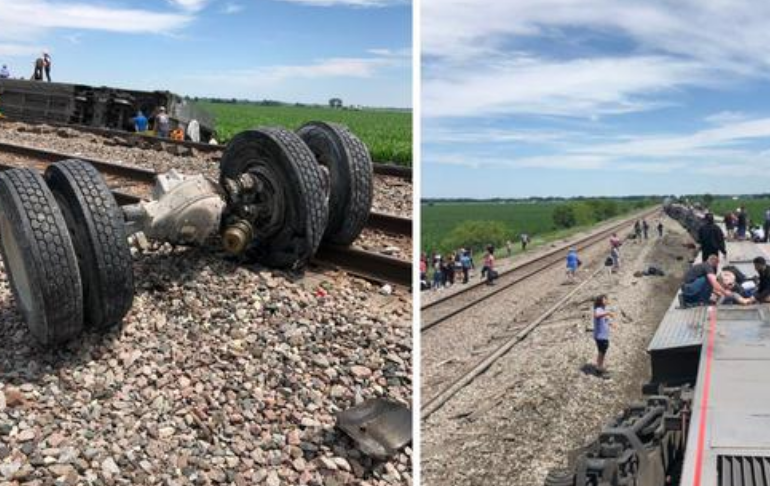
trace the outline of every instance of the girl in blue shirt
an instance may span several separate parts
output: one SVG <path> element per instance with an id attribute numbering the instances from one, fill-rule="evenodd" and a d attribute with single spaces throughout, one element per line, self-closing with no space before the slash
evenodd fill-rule
<path id="1" fill-rule="evenodd" d="M 600 295 L 594 300 L 593 323 L 593 334 L 597 347 L 598 352 L 596 362 L 596 368 L 598 373 L 602 374 L 606 372 L 604 365 L 606 353 L 609 347 L 610 327 L 612 324 L 611 319 L 614 315 L 606 309 L 609 303 L 607 295 Z"/>

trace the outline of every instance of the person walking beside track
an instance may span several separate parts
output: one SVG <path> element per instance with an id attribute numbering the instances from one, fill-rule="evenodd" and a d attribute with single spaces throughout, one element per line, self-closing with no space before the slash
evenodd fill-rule
<path id="1" fill-rule="evenodd" d="M 494 269 L 495 263 L 494 248 L 491 244 L 487 248 L 487 252 L 484 258 L 484 265 L 481 274 L 482 278 L 486 278 L 487 285 L 493 285 L 494 281 L 497 277 L 497 273 Z"/>
<path id="2" fill-rule="evenodd" d="M 727 256 L 724 235 L 720 227 L 715 224 L 713 213 L 706 213 L 704 218 L 705 222 L 698 230 L 698 243 L 701 248 L 703 262 L 706 261 L 709 255 L 720 253 L 726 257 Z"/>
<path id="3" fill-rule="evenodd" d="M 615 232 L 613 233 L 609 239 L 611 249 L 610 252 L 610 257 L 612 261 L 612 267 L 611 269 L 613 273 L 617 272 L 620 268 L 620 249 L 622 242 Z"/>
<path id="4" fill-rule="evenodd" d="M 160 107 L 159 111 L 155 117 L 154 127 L 158 138 L 169 138 L 170 130 L 170 119 L 166 111 L 165 107 Z"/>
<path id="5" fill-rule="evenodd" d="M 469 275 L 470 271 L 473 266 L 473 263 L 468 250 L 463 249 L 460 260 L 461 261 L 463 277 L 463 284 L 467 284 L 469 281 Z"/>
<path id="6" fill-rule="evenodd" d="M 577 271 L 579 267 L 582 263 L 579 258 L 576 247 L 570 248 L 566 258 L 567 274 L 570 281 L 574 281 Z"/>
<path id="7" fill-rule="evenodd" d="M 659 237 L 663 237 L 664 230 L 664 226 L 662 221 L 658 221 L 657 227 L 658 235 Z"/>
<path id="8" fill-rule="evenodd" d="M 649 229 L 649 225 L 646 220 L 645 218 L 642 222 L 642 227 L 644 239 L 647 240 L 648 238 Z"/>
<path id="9" fill-rule="evenodd" d="M 525 251 L 529 242 L 529 235 L 526 233 L 522 233 L 520 237 L 521 245 L 522 252 Z"/>
<path id="10" fill-rule="evenodd" d="M 642 230 L 641 221 L 637 220 L 634 225 L 634 230 L 635 238 L 637 243 L 641 241 L 642 235 Z"/>

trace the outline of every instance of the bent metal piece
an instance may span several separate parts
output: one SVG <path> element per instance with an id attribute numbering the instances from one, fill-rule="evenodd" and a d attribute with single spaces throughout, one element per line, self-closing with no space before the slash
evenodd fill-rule
<path id="1" fill-rule="evenodd" d="M 372 399 L 342 412 L 337 415 L 337 426 L 355 441 L 362 452 L 378 459 L 386 459 L 411 442 L 412 438 L 412 413 L 410 409 L 398 403 L 382 399 Z"/>

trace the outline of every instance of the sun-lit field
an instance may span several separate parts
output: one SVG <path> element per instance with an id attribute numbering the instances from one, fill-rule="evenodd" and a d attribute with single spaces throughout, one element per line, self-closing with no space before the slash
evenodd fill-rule
<path id="1" fill-rule="evenodd" d="M 734 211 L 743 204 L 747 208 L 751 221 L 761 225 L 764 221 L 764 214 L 766 210 L 770 209 L 770 198 L 763 198 L 753 199 L 745 198 L 741 199 L 723 198 L 717 198 L 711 203 L 710 208 L 716 215 L 721 216 L 730 211 Z"/>
<path id="2" fill-rule="evenodd" d="M 348 126 L 368 147 L 375 162 L 391 162 L 411 166 L 412 162 L 412 115 L 410 111 L 332 109 L 323 107 L 289 106 L 266 106 L 254 104 L 237 104 L 201 102 L 200 105 L 215 115 L 217 132 L 222 141 L 227 141 L 240 131 L 259 126 L 274 125 L 283 126 L 293 130 L 310 121 L 326 121 L 340 123 Z"/>
<path id="3" fill-rule="evenodd" d="M 534 243 L 540 243 L 564 236 L 581 228 L 597 222 L 605 218 L 587 217 L 571 228 L 561 227 L 554 222 L 554 213 L 563 202 L 532 202 L 498 203 L 486 202 L 436 203 L 423 203 L 421 207 L 422 241 L 422 250 L 426 252 L 446 252 L 469 246 L 479 250 L 486 244 L 490 243 L 500 246 L 507 240 L 517 242 L 520 234 L 527 233 Z M 639 201 L 616 201 L 617 214 L 627 213 L 641 205 Z"/>

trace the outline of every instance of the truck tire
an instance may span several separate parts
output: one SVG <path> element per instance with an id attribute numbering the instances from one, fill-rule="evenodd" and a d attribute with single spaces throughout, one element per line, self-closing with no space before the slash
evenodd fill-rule
<path id="1" fill-rule="evenodd" d="M 60 344 L 78 335 L 83 329 L 83 310 L 82 287 L 75 250 L 63 216 L 53 195 L 40 175 L 32 169 L 13 169 L 0 173 L 0 245 L 5 267 L 18 308 L 32 335 L 43 345 Z"/>
<path id="2" fill-rule="evenodd" d="M 44 178 L 59 204 L 71 236 L 77 256 L 83 288 L 85 323 L 93 329 L 104 329 L 120 323 L 132 305 L 134 292 L 132 259 L 126 233 L 123 214 L 101 175 L 91 164 L 78 160 L 65 160 L 48 166 Z"/>
<path id="3" fill-rule="evenodd" d="M 240 133 L 230 141 L 220 160 L 220 180 L 235 179 L 248 171 L 262 181 L 266 189 L 262 194 L 269 209 L 268 215 L 254 223 L 255 237 L 246 254 L 266 266 L 296 270 L 303 269 L 317 251 L 326 228 L 328 213 L 327 184 L 313 154 L 299 136 L 283 128 L 258 128 Z"/>
<path id="4" fill-rule="evenodd" d="M 348 245 L 356 240 L 367 223 L 371 209 L 373 197 L 373 167 L 368 148 L 347 127 L 334 123 L 312 122 L 305 125 L 297 131 L 300 136 L 310 148 L 319 164 L 328 169 L 330 182 L 329 207 L 329 219 L 324 239 L 335 244 Z"/>

